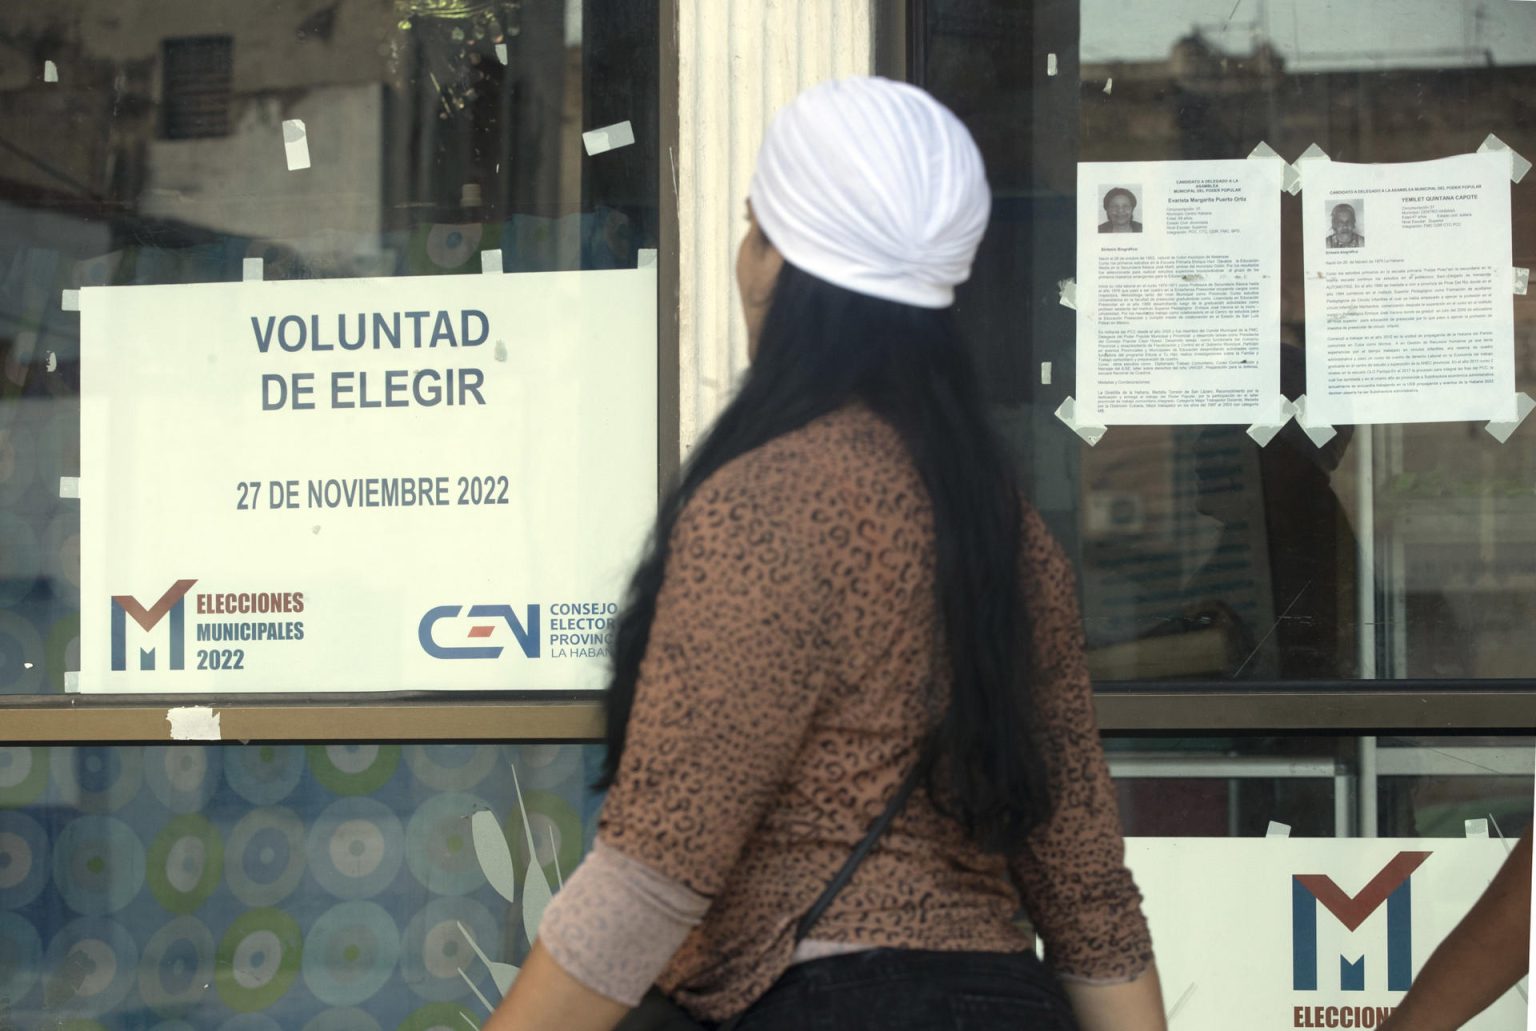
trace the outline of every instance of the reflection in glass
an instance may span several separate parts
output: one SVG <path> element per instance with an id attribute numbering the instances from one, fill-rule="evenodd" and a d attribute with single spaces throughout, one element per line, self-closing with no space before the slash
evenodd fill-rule
<path id="1" fill-rule="evenodd" d="M 1490 131 L 1519 151 L 1536 155 L 1536 133 L 1526 99 L 1536 87 L 1536 8 L 1518 3 L 1451 8 L 1425 0 L 1340 6 L 1307 0 L 1246 4 L 1201 0 L 1137 6 L 1093 0 L 1071 5 L 985 0 L 928 0 L 919 51 L 919 78 L 958 112 L 979 139 L 994 190 L 993 220 L 972 281 L 959 295 L 959 314 L 986 374 L 999 423 L 1018 446 L 1020 464 L 1054 530 L 1080 553 L 1091 667 L 1099 680 L 1284 681 L 1528 676 L 1536 666 L 1536 536 L 1536 448 L 1528 425 L 1502 445 L 1475 423 L 1342 427 L 1315 442 L 1294 423 L 1262 448 L 1240 427 L 1114 427 L 1094 448 L 1083 447 L 1051 414 L 1073 390 L 1073 314 L 1058 302 L 1073 267 L 1076 163 L 1244 158 L 1262 141 L 1292 160 L 1313 144 L 1340 162 L 1403 162 L 1475 151 Z M 1293 399 L 1305 391 L 1307 350 L 1300 234 L 1303 196 L 1282 196 L 1282 392 Z M 1528 181 L 1514 188 L 1513 262 L 1522 267 L 1536 262 L 1536 203 Z M 1515 296 L 1517 387 L 1536 375 L 1536 300 Z M 1079 54 L 1060 54 L 1060 74 L 1052 78 L 1038 41 L 1077 38 Z M 1368 214 L 1357 210 L 1354 233 L 1369 233 Z"/>

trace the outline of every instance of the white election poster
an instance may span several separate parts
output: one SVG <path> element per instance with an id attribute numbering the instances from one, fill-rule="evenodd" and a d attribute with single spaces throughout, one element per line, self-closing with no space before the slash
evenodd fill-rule
<path id="1" fill-rule="evenodd" d="M 1127 861 L 1143 896 L 1172 1031 L 1227 1031 L 1231 1029 L 1374 1028 L 1396 1007 L 1433 950 L 1469 910 L 1503 863 L 1511 844 L 1495 839 L 1291 839 L 1144 838 L 1127 840 Z M 1471 1031 L 1525 1031 L 1526 1005 L 1517 987 L 1465 1026 Z"/>
<path id="2" fill-rule="evenodd" d="M 1279 367 L 1280 201 L 1284 163 L 1278 160 L 1214 160 L 1080 164 L 1078 168 L 1077 421 L 1094 425 L 1282 424 Z"/>
<path id="3" fill-rule="evenodd" d="M 1308 416 L 1312 422 L 1338 425 L 1472 420 L 1514 421 L 1515 408 L 1509 153 L 1490 152 L 1405 164 L 1345 164 L 1321 158 L 1302 161 Z"/>
<path id="4" fill-rule="evenodd" d="M 585 689 L 602 687 L 611 618 L 656 507 L 656 281 L 654 268 L 638 270 L 94 288 L 82 290 L 81 472 L 82 566 L 81 690 L 123 692 L 343 691 L 447 689 Z"/>

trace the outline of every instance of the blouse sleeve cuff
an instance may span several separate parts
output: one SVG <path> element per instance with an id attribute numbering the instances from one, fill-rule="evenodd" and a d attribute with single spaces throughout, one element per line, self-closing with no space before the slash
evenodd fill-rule
<path id="1" fill-rule="evenodd" d="M 1151 967 L 1151 957 L 1147 956 L 1116 973 L 1103 976 L 1082 975 L 1058 969 L 1052 970 L 1061 981 L 1092 986 L 1109 986 L 1130 983 L 1144 976 Z"/>
<path id="2" fill-rule="evenodd" d="M 565 972 L 594 992 L 625 1005 L 637 1006 L 692 930 L 702 920 L 711 900 L 599 841 L 546 909 L 537 936 L 543 947 Z"/>

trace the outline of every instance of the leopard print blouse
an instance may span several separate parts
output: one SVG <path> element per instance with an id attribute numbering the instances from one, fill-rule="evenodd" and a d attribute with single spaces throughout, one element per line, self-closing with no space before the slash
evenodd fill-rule
<path id="1" fill-rule="evenodd" d="M 600 843 L 710 901 L 657 982 L 703 1020 L 723 1020 L 759 997 L 791 963 L 793 924 L 821 892 L 914 763 L 923 730 L 940 704 L 929 685 L 945 683 L 947 663 L 939 647 L 931 518 L 925 491 L 895 431 L 867 410 L 851 406 L 782 437 L 724 466 L 691 498 L 675 527 L 618 777 L 601 809 Z M 1115 798 L 1095 726 L 1071 565 L 1033 509 L 1024 520 L 1025 597 L 1032 616 L 1037 705 L 1056 799 L 1054 815 L 1016 856 L 981 851 L 919 791 L 813 930 L 817 942 L 943 950 L 1018 951 L 1033 945 L 1014 920 L 1021 901 L 1060 976 L 1101 982 L 1132 979 L 1151 963 L 1150 939 L 1136 888 L 1125 865 Z"/>

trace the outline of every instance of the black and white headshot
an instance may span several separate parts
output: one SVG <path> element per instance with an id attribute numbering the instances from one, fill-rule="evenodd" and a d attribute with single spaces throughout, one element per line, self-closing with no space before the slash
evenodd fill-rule
<path id="1" fill-rule="evenodd" d="M 1359 248 L 1365 246 L 1364 227 L 1364 202 L 1360 199 L 1347 199 L 1333 198 L 1325 202 L 1330 230 L 1326 240 L 1328 249 L 1345 248 Z"/>

